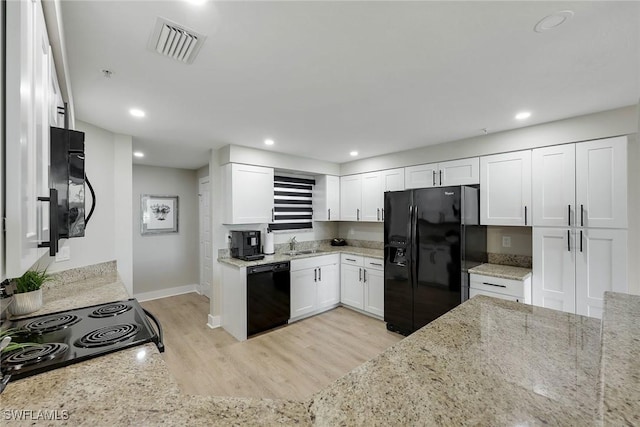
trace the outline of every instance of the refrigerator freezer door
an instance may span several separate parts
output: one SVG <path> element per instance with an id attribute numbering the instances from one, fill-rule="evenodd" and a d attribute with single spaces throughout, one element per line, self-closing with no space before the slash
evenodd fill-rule
<path id="1" fill-rule="evenodd" d="M 386 192 L 384 203 L 385 212 L 384 233 L 384 317 L 388 329 L 407 334 L 412 332 L 413 318 L 412 306 L 413 294 L 410 269 L 411 265 L 410 239 L 411 227 L 411 213 L 412 191 Z"/>
<path id="2" fill-rule="evenodd" d="M 418 329 L 460 304 L 462 300 L 461 285 L 461 187 L 444 187 L 430 189 L 414 190 L 414 204 L 415 226 L 412 249 L 414 250 L 414 272 L 413 331 Z"/>

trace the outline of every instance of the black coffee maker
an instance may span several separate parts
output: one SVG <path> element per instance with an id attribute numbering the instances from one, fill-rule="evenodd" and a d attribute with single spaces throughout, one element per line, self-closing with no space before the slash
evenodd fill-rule
<path id="1" fill-rule="evenodd" d="M 231 257 L 249 261 L 262 259 L 265 257 L 261 253 L 261 234 L 259 230 L 246 230 L 242 231 L 231 231 Z"/>

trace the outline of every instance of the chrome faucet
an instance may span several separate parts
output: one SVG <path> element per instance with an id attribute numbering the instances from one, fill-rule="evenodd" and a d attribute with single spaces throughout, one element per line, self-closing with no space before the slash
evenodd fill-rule
<path id="1" fill-rule="evenodd" d="M 296 249 L 297 240 L 296 242 L 296 236 L 293 236 L 289 241 L 291 251 L 295 251 Z"/>

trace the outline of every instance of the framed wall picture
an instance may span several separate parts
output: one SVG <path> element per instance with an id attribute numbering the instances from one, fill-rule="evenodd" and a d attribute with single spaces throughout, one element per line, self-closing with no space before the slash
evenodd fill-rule
<path id="1" fill-rule="evenodd" d="M 141 197 L 141 234 L 146 235 L 170 233 L 178 233 L 178 217 L 179 211 L 178 196 L 153 195 L 143 194 Z"/>

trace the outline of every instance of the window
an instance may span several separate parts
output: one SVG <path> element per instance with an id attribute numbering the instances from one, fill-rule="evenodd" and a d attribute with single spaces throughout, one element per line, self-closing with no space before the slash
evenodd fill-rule
<path id="1" fill-rule="evenodd" d="M 313 185 L 315 185 L 315 180 L 295 177 L 290 177 L 279 175 L 274 176 L 274 220 L 269 226 L 271 230 L 276 231 L 307 229 L 312 229 L 312 203 Z"/>

